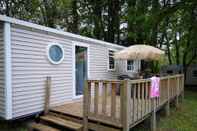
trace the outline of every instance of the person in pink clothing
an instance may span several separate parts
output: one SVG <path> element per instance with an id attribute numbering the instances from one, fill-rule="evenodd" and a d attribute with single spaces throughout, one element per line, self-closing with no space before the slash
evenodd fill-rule
<path id="1" fill-rule="evenodd" d="M 160 95 L 159 87 L 160 85 L 160 78 L 156 76 L 153 76 L 151 79 L 151 82 L 150 95 L 151 98 L 159 97 Z"/>

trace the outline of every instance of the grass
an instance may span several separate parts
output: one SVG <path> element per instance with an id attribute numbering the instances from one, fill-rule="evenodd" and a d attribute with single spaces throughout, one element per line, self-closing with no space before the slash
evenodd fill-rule
<path id="1" fill-rule="evenodd" d="M 159 114 L 161 115 L 157 115 L 157 131 L 196 131 L 197 129 L 197 92 L 193 91 L 186 91 L 185 94 L 185 98 L 181 104 L 179 109 L 176 109 L 174 106 L 170 108 L 170 116 L 166 117 L 160 113 Z M 135 127 L 134 131 L 147 131 L 149 128 L 146 126 L 148 125 L 143 123 L 136 127 Z"/>
<path id="2" fill-rule="evenodd" d="M 166 117 L 162 116 L 158 117 L 158 131 L 196 131 L 197 129 L 197 92 L 187 91 L 185 93 L 185 98 L 183 102 L 180 106 L 180 109 L 171 108 L 170 116 L 168 117 Z M 9 123 L 4 121 L 0 121 L 0 131 L 27 131 L 26 124 L 27 126 L 27 122 L 23 120 L 19 120 L 17 121 L 9 122 Z M 145 124 L 141 124 L 134 129 L 136 131 L 147 131 L 148 129 Z"/>
<path id="3" fill-rule="evenodd" d="M 161 129 L 171 130 L 180 131 L 196 131 L 197 129 L 197 92 L 187 91 L 185 93 L 185 98 L 179 110 L 176 110 L 174 107 L 171 111 L 171 115 L 168 117 L 167 117 L 160 119 L 158 126 Z"/>
<path id="4" fill-rule="evenodd" d="M 33 120 L 31 119 L 20 119 L 22 120 L 8 121 L 0 120 L 0 131 L 28 131 L 27 128 L 27 124 L 30 123 L 28 122 Z"/>

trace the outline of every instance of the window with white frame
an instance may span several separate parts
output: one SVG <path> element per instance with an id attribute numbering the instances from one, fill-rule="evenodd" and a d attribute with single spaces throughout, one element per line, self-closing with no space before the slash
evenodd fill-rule
<path id="1" fill-rule="evenodd" d="M 114 51 L 113 50 L 109 50 L 108 54 L 109 53 L 108 67 L 109 70 L 115 70 L 115 64 L 114 55 Z"/>
<path id="2" fill-rule="evenodd" d="M 197 78 L 197 70 L 193 70 L 192 74 L 193 78 Z"/>
<path id="3" fill-rule="evenodd" d="M 64 50 L 62 45 L 57 43 L 52 43 L 48 45 L 47 48 L 47 56 L 49 61 L 53 64 L 59 64 L 63 61 L 64 57 Z"/>
<path id="4" fill-rule="evenodd" d="M 134 70 L 134 61 L 132 60 L 127 60 L 127 71 L 131 71 Z"/>

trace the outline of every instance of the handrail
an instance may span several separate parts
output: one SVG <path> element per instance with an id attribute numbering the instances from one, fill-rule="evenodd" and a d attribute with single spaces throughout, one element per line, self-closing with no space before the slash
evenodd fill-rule
<path id="1" fill-rule="evenodd" d="M 176 98 L 176 105 L 178 105 L 178 96 L 182 94 L 184 90 L 183 80 L 184 82 L 184 76 L 183 74 L 179 74 L 177 75 L 161 77 L 160 78 L 160 97 L 154 98 L 150 98 L 151 79 L 129 80 L 128 81 L 128 92 L 131 92 L 130 96 L 127 96 L 130 98 L 127 105 L 129 112 L 129 114 L 131 114 L 128 120 L 130 126 L 135 125 L 133 124 L 141 120 L 146 116 L 151 113 L 154 109 L 157 110 L 163 105 L 166 103 L 170 104 L 169 103 L 170 100 Z"/>
<path id="2" fill-rule="evenodd" d="M 150 89 L 151 79 L 125 80 L 87 80 L 85 85 L 84 92 L 84 123 L 87 124 L 88 120 L 94 120 L 115 126 L 121 127 L 126 130 L 138 121 L 142 120 L 145 116 L 153 111 L 153 109 L 158 109 L 164 104 L 169 102 L 170 100 L 179 95 L 184 91 L 183 85 L 184 83 L 184 75 L 180 74 L 175 75 L 171 76 L 160 77 L 160 97 L 154 99 L 150 98 Z M 155 101 L 155 104 L 152 102 Z"/>

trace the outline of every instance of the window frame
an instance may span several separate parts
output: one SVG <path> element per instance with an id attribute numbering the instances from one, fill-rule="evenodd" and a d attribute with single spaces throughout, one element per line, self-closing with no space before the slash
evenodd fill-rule
<path id="1" fill-rule="evenodd" d="M 134 62 L 135 64 L 134 60 L 126 60 L 126 71 L 129 72 L 133 72 L 135 69 Z M 128 70 L 128 61 L 133 61 L 133 69 L 132 70 Z"/>
<path id="2" fill-rule="evenodd" d="M 196 76 L 197 70 L 193 69 L 195 70 L 192 70 L 192 78 L 197 78 L 197 74 Z"/>
<path id="3" fill-rule="evenodd" d="M 108 53 L 107 51 L 108 55 L 107 54 L 108 58 L 107 67 L 108 71 L 115 71 L 116 69 L 116 62 L 114 58 L 113 57 L 114 61 L 114 68 L 112 69 L 110 69 L 110 64 L 109 59 L 110 57 L 109 52 L 112 51 L 114 52 L 112 53 L 115 53 L 117 51 L 113 49 L 108 49 Z M 113 54 L 113 55 L 114 55 L 114 54 Z"/>
<path id="4" fill-rule="evenodd" d="M 62 62 L 64 59 L 64 50 L 63 45 L 62 45 L 58 43 L 54 43 L 56 42 L 48 44 L 46 53 L 47 55 L 47 57 L 50 62 L 51 63 L 57 65 L 61 63 L 62 63 Z M 61 49 L 62 53 L 62 57 L 59 61 L 55 61 L 51 59 L 50 54 L 50 48 L 53 46 L 57 46 Z"/>

